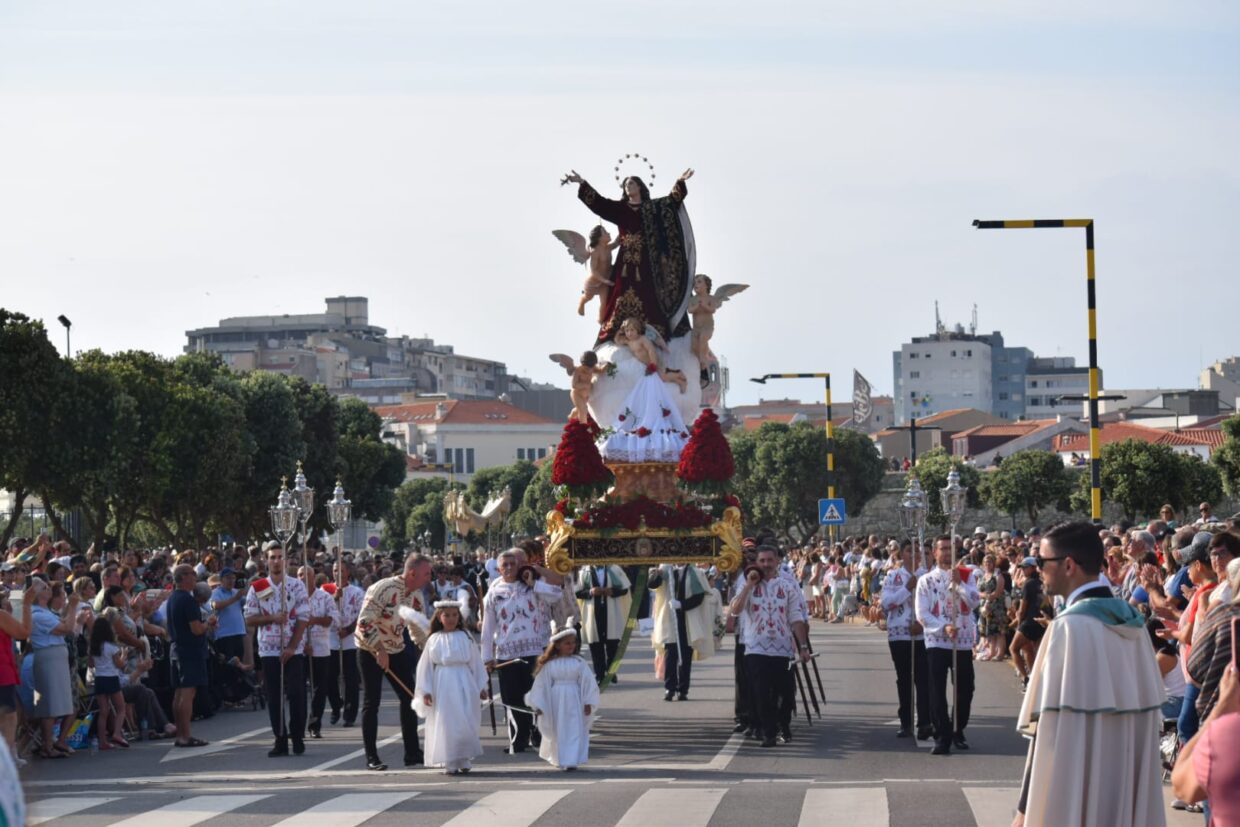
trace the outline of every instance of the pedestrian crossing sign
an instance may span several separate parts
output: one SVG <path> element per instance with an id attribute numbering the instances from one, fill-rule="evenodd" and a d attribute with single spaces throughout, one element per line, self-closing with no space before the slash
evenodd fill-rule
<path id="1" fill-rule="evenodd" d="M 826 526 L 841 525 L 846 524 L 846 510 L 844 498 L 819 499 L 819 523 Z"/>

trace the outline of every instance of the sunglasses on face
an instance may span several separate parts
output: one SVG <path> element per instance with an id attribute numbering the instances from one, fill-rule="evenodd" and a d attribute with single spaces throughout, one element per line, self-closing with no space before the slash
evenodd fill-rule
<path id="1" fill-rule="evenodd" d="M 1037 566 L 1039 570 L 1043 569 L 1045 565 L 1051 562 L 1066 559 L 1066 556 L 1044 557 L 1040 556 L 1036 558 Z"/>

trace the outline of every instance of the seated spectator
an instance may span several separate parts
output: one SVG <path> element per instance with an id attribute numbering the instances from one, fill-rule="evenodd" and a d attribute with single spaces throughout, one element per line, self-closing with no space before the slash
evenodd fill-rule
<path id="1" fill-rule="evenodd" d="M 1162 715 L 1165 720 L 1178 719 L 1186 690 L 1186 681 L 1179 654 L 1178 648 L 1173 641 L 1164 639 L 1157 633 L 1166 627 L 1158 618 L 1151 618 L 1145 625 L 1156 655 L 1156 660 L 1162 676 L 1167 695 L 1162 707 Z"/>

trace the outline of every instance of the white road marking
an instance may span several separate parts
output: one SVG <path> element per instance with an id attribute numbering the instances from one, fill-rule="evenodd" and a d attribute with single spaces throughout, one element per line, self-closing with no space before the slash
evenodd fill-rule
<path id="1" fill-rule="evenodd" d="M 83 797 L 79 798 L 57 798 L 37 801 L 30 804 L 27 813 L 27 827 L 33 827 L 42 823 L 114 801 L 118 797 Z"/>
<path id="2" fill-rule="evenodd" d="M 977 827 L 1006 827 L 1012 823 L 1020 793 L 1020 787 L 962 787 L 962 791 L 966 798 L 975 820 Z"/>
<path id="3" fill-rule="evenodd" d="M 270 797 L 270 795 L 203 795 L 189 798 L 115 822 L 108 827 L 189 827 L 211 819 Z"/>
<path id="4" fill-rule="evenodd" d="M 395 792 L 358 793 L 339 795 L 277 823 L 274 827 L 355 827 L 402 802 L 420 794 L 416 791 Z"/>
<path id="5" fill-rule="evenodd" d="M 260 734 L 271 732 L 270 726 L 266 726 L 218 741 L 209 743 L 206 747 L 198 747 L 192 748 L 178 747 L 173 743 L 166 754 L 161 758 L 160 763 L 164 763 L 191 758 L 197 758 L 242 746 L 244 741 Z"/>
<path id="6" fill-rule="evenodd" d="M 306 775 L 317 774 L 340 764 L 366 756 L 364 748 L 346 754 L 301 771 L 297 774 Z M 402 739 L 402 734 L 398 732 L 377 742 L 376 748 L 381 748 Z"/>
<path id="7" fill-rule="evenodd" d="M 890 820 L 886 789 L 882 788 L 815 788 L 807 791 L 803 803 L 798 827 L 808 827 L 845 822 L 851 827 L 888 827 Z"/>
<path id="8" fill-rule="evenodd" d="M 441 827 L 528 827 L 572 790 L 566 789 L 526 789 L 499 791 L 477 801 L 448 821 Z"/>
<path id="9" fill-rule="evenodd" d="M 643 794 L 625 813 L 615 827 L 706 827 L 727 790 L 723 788 L 677 788 L 650 790 Z"/>

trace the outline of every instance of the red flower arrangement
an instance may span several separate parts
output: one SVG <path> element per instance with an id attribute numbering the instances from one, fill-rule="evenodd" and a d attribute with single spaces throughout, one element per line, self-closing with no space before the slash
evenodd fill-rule
<path id="1" fill-rule="evenodd" d="M 574 420 L 566 425 L 554 457 L 551 484 L 563 487 L 572 497 L 583 498 L 596 496 L 604 492 L 614 481 L 614 476 L 603 462 L 590 427 Z"/>
<path id="2" fill-rule="evenodd" d="M 735 470 L 733 458 L 727 441 L 723 434 L 717 417 L 711 409 L 705 409 L 694 423 L 688 442 L 681 455 L 676 474 L 682 487 L 694 493 L 703 494 L 721 494 L 727 490 Z"/>
<path id="3" fill-rule="evenodd" d="M 646 367 L 645 374 L 650 375 L 657 373 L 657 365 L 654 363 L 648 363 Z"/>
<path id="4" fill-rule="evenodd" d="M 633 433 L 640 438 L 644 438 L 647 437 L 651 434 L 651 430 L 645 426 L 641 426 Z"/>
<path id="5" fill-rule="evenodd" d="M 709 527 L 713 521 L 712 516 L 694 505 L 680 502 L 670 505 L 643 496 L 623 503 L 605 503 L 591 507 L 574 520 L 574 528 L 602 530 L 637 530 L 643 523 L 648 529 L 687 530 Z"/>

